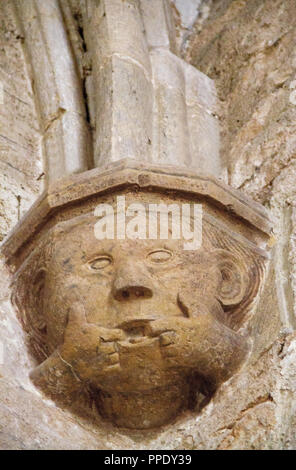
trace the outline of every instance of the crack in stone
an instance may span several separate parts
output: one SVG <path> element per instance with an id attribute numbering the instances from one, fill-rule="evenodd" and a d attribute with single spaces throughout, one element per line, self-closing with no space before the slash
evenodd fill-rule
<path id="1" fill-rule="evenodd" d="M 65 108 L 59 107 L 55 114 L 51 117 L 50 118 L 47 123 L 45 123 L 44 133 L 45 133 L 52 127 L 54 123 L 58 120 L 67 112 Z"/>

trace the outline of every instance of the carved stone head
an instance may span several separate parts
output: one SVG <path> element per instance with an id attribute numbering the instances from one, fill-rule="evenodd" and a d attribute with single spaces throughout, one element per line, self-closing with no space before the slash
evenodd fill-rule
<path id="1" fill-rule="evenodd" d="M 67 185 L 55 192 L 62 202 L 45 221 L 25 247 L 18 248 L 23 254 L 14 278 L 14 298 L 18 308 L 21 321 L 29 335 L 30 347 L 40 364 L 32 373 L 32 380 L 55 400 L 78 409 L 84 396 L 95 404 L 101 415 L 117 425 L 134 428 L 147 428 L 164 424 L 174 418 L 184 408 L 199 408 L 207 402 L 220 384 L 231 377 L 245 361 L 252 348 L 247 326 L 261 281 L 266 257 L 262 247 L 266 237 L 258 227 L 263 220 L 263 215 L 244 207 L 245 202 L 232 195 L 233 201 L 231 214 L 221 200 L 213 204 L 213 192 L 209 198 L 204 180 L 198 191 L 193 188 L 190 194 L 183 189 L 189 184 L 201 184 L 191 178 L 138 171 L 134 169 L 129 172 L 129 179 L 136 178 L 137 188 L 130 182 L 109 192 L 96 190 L 81 197 L 81 184 L 76 201 Z M 103 202 L 113 207 L 116 216 L 116 198 L 118 194 L 125 194 L 127 205 L 136 201 L 144 207 L 151 203 L 178 204 L 199 203 L 203 206 L 202 243 L 198 249 L 184 250 L 184 238 L 174 239 L 170 230 L 167 238 L 134 238 L 97 240 L 95 229 L 98 220 L 93 209 Z M 216 182 L 219 195 L 229 199 L 231 195 Z M 64 189 L 70 200 L 65 202 L 62 194 Z M 234 210 L 245 210 L 244 214 L 235 215 Z M 16 239 L 6 245 L 7 253 Z M 250 227 L 252 219 L 257 225 L 256 229 Z M 248 216 L 251 221 L 244 222 L 242 217 Z M 146 218 L 136 221 L 145 224 Z"/>

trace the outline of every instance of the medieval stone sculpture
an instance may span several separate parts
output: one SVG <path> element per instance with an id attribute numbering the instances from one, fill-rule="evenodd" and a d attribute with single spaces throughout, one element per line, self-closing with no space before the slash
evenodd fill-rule
<path id="1" fill-rule="evenodd" d="M 271 226 L 265 210 L 217 180 L 224 171 L 219 155 L 219 130 L 215 114 L 216 100 L 213 82 L 176 56 L 168 2 L 113 1 L 85 2 L 84 21 L 91 24 L 88 40 L 91 48 L 94 74 L 86 89 L 92 89 L 95 105 L 90 111 L 94 129 L 94 157 L 91 165 L 82 109 L 67 110 L 74 88 L 56 78 L 57 90 L 51 90 L 54 97 L 59 93 L 64 104 L 53 114 L 44 104 L 45 146 L 48 168 L 47 189 L 3 246 L 3 253 L 14 272 L 13 295 L 21 323 L 28 335 L 29 348 L 38 363 L 30 375 L 33 383 L 59 404 L 93 417 L 93 409 L 117 426 L 136 429 L 147 429 L 167 424 L 187 409 L 198 411 L 212 398 L 217 388 L 245 364 L 252 352 L 256 323 L 250 327 L 254 305 L 261 287 L 268 258 L 265 248 Z M 100 204 L 109 204 L 116 214 L 116 196 L 125 196 L 127 203 L 166 205 L 201 204 L 203 209 L 201 247 L 184 251 L 184 239 L 173 237 L 114 237 L 98 240 L 95 235 L 96 209 Z M 63 31 L 62 13 L 69 21 L 69 9 L 64 1 L 61 14 L 58 3 L 24 2 L 17 7 L 27 15 L 37 7 L 37 18 L 46 32 L 43 46 L 48 57 L 57 56 L 50 21 Z M 36 52 L 33 39 L 39 23 L 33 27 L 24 24 L 32 57 Z M 40 97 L 44 91 L 41 79 L 35 86 Z M 152 5 L 161 4 L 160 15 L 153 13 Z M 79 88 L 78 79 L 68 76 L 70 82 Z M 46 69 L 35 63 L 40 69 L 39 78 Z M 160 22 L 163 35 L 156 34 Z M 81 89 L 76 104 L 82 103 Z M 66 132 L 56 132 L 59 125 Z M 145 218 L 137 224 L 145 226 Z M 67 61 L 71 54 L 67 48 Z M 70 151 L 74 142 L 75 152 Z"/>
<path id="2" fill-rule="evenodd" d="M 257 246 L 261 237 L 263 244 L 268 224 L 264 215 L 255 207 L 246 208 L 236 195 L 228 193 L 226 187 L 212 182 L 211 198 L 207 193 L 205 183 L 196 178 L 172 175 L 156 168 L 144 172 L 128 163 L 110 174 L 97 172 L 90 181 L 70 182 L 63 189 L 60 183 L 28 217 L 22 226 L 22 237 L 29 236 L 25 247 L 16 234 L 5 247 L 19 267 L 14 282 L 14 298 L 19 310 L 21 320 L 30 337 L 30 348 L 41 363 L 31 374 L 33 382 L 61 404 L 80 410 L 82 395 L 89 404 L 94 402 L 102 416 L 122 427 L 147 428 L 167 423 L 188 407 L 199 409 L 209 400 L 219 385 L 240 368 L 247 358 L 252 346 L 247 330 L 251 307 L 262 281 L 266 254 Z M 115 206 L 115 197 L 123 183 L 127 203 L 136 200 L 144 205 L 153 202 L 172 204 L 203 200 L 203 238 L 201 247 L 196 250 L 184 250 L 183 239 L 112 239 L 98 240 L 95 236 L 95 208 L 101 202 Z M 216 191 L 223 199 L 231 198 L 235 209 L 257 226 L 256 236 L 234 215 L 211 204 Z M 184 189 L 189 183 L 193 191 L 184 195 Z M 113 187 L 111 195 L 105 194 L 111 183 Z M 171 195 L 163 193 L 168 183 Z M 38 226 L 40 216 L 44 221 L 43 227 Z M 135 193 L 133 179 L 139 187 Z M 54 200 L 56 207 L 48 208 Z M 35 235 L 31 237 L 32 227 Z"/>

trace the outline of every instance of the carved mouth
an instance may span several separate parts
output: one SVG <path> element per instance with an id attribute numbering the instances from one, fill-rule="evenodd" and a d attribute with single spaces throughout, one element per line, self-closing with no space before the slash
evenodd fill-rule
<path id="1" fill-rule="evenodd" d="M 148 319 L 137 319 L 127 320 L 118 325 L 118 328 L 122 329 L 127 335 L 126 342 L 133 344 L 141 343 L 146 341 L 151 338 L 148 328 L 149 323 L 155 319 L 150 318 Z"/>

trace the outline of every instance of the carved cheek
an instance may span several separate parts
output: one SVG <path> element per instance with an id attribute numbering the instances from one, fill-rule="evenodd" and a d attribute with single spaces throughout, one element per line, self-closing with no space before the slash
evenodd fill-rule
<path id="1" fill-rule="evenodd" d="M 78 302 L 84 306 L 85 315 L 88 322 L 97 324 L 103 326 L 107 325 L 108 319 L 108 305 L 111 289 L 112 281 L 110 276 L 102 275 L 92 275 L 86 274 L 82 272 L 78 275 L 73 276 L 63 283 L 63 291 L 60 295 L 60 303 L 64 305 L 68 305 L 72 302 Z"/>
<path id="2" fill-rule="evenodd" d="M 60 271 L 49 269 L 43 293 L 43 306 L 47 329 L 47 341 L 52 348 L 56 347 L 57 345 L 61 344 L 67 322 L 68 309 L 75 300 L 80 297 L 79 290 L 79 283 L 74 275 Z"/>

